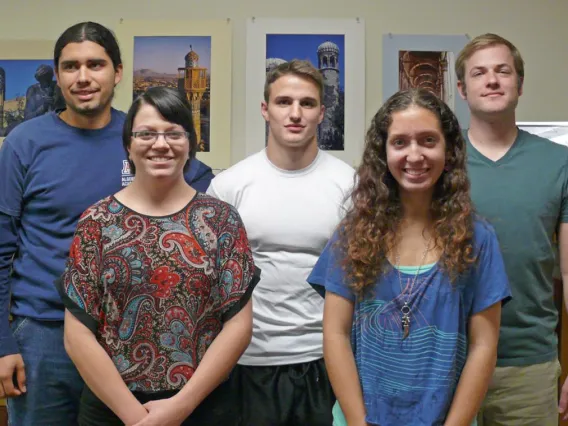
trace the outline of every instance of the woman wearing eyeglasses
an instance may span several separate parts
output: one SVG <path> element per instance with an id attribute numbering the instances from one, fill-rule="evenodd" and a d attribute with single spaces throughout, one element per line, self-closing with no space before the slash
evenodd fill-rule
<path id="1" fill-rule="evenodd" d="M 252 310 L 250 297 L 260 273 L 254 265 L 244 226 L 236 210 L 228 204 L 196 191 L 184 181 L 184 172 L 197 148 L 189 104 L 176 90 L 158 87 L 150 89 L 133 103 L 126 118 L 122 141 L 135 177 L 131 184 L 119 192 L 96 203 L 83 214 L 74 237 L 65 273 L 59 287 L 65 306 L 65 347 L 86 383 L 81 402 L 80 425 L 134 425 L 138 426 L 231 425 L 238 421 L 226 379 L 250 341 L 252 332 Z"/>

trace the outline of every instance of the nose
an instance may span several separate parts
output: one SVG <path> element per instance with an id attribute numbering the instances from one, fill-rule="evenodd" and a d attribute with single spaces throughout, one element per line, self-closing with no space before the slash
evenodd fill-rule
<path id="1" fill-rule="evenodd" d="M 487 85 L 490 86 L 494 86 L 499 84 L 498 81 L 496 73 L 492 71 L 489 71 L 487 74 Z"/>
<path id="2" fill-rule="evenodd" d="M 301 107 L 298 101 L 291 104 L 290 113 L 290 119 L 294 121 L 298 121 L 301 119 L 302 111 Z"/>
<path id="3" fill-rule="evenodd" d="M 79 69 L 78 80 L 81 82 L 87 82 L 89 81 L 89 77 L 88 70 L 86 66 L 81 66 Z"/>
<path id="4" fill-rule="evenodd" d="M 158 134 L 156 140 L 152 146 L 153 149 L 168 149 L 169 147 L 165 139 L 165 135 L 163 134 Z"/>
<path id="5" fill-rule="evenodd" d="M 410 162 L 419 162 L 423 161 L 424 157 L 422 153 L 422 151 L 420 147 L 417 143 L 414 142 L 410 144 L 408 153 L 407 157 L 407 161 Z"/>

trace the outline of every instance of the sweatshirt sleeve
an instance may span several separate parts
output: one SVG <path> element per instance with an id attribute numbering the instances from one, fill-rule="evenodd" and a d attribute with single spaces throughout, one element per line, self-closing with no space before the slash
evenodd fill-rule
<path id="1" fill-rule="evenodd" d="M 0 357 L 13 354 L 19 353 L 17 343 L 11 332 L 9 323 L 10 301 L 11 288 L 10 287 L 10 274 L 13 257 L 17 250 L 17 228 L 19 221 L 13 216 L 0 212 Z"/>

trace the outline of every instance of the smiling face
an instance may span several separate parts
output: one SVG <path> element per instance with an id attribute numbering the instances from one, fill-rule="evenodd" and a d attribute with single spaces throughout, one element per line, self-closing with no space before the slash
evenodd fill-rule
<path id="1" fill-rule="evenodd" d="M 446 142 L 437 116 L 427 109 L 412 105 L 406 109 L 392 114 L 392 120 L 388 130 L 386 149 L 387 165 L 391 174 L 398 184 L 399 188 L 399 193 L 404 194 L 427 193 L 432 195 L 436 183 L 444 171 L 446 159 Z"/>
<path id="2" fill-rule="evenodd" d="M 522 87 L 519 87 L 519 77 L 515 69 L 514 58 L 508 47 L 501 44 L 484 47 L 472 54 L 465 62 L 465 69 L 464 82 L 458 82 L 461 96 L 467 102 L 472 113 L 478 115 L 491 115 L 507 113 L 514 113 L 519 97 L 522 93 Z"/>
<path id="3" fill-rule="evenodd" d="M 180 125 L 166 121 L 152 105 L 142 104 L 134 119 L 132 129 L 133 135 L 128 151 L 130 159 L 134 163 L 136 176 L 142 176 L 159 179 L 167 178 L 176 179 L 183 179 L 183 173 L 184 167 L 189 158 L 190 146 L 186 130 Z M 152 135 L 153 132 L 168 133 L 168 135 Z"/>
<path id="4" fill-rule="evenodd" d="M 84 41 L 79 43 L 71 42 L 62 49 L 56 74 L 57 81 L 70 113 L 85 116 L 92 117 L 110 112 L 111 103 L 114 93 L 114 86 L 120 82 L 122 75 L 122 66 L 120 65 L 115 69 L 111 59 L 101 45 L 90 41 Z"/>
<path id="5" fill-rule="evenodd" d="M 262 103 L 262 115 L 269 125 L 269 131 L 268 144 L 275 144 L 285 149 L 293 149 L 304 148 L 308 145 L 317 143 L 317 127 L 324 118 L 324 108 L 321 102 L 319 91 L 315 83 L 305 78 L 289 73 L 277 79 L 270 87 L 269 100 Z"/>

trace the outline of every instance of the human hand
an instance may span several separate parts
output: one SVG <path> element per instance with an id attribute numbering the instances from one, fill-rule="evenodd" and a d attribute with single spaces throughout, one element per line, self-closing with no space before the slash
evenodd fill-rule
<path id="1" fill-rule="evenodd" d="M 151 401 L 143 405 L 148 412 L 148 414 L 141 420 L 133 426 L 180 426 L 187 416 L 181 409 L 175 400 L 170 398 L 159 400 Z"/>
<path id="2" fill-rule="evenodd" d="M 15 354 L 9 355 L 0 358 L 0 398 L 7 398 L 19 396 L 26 392 L 26 378 L 23 357 L 19 354 Z M 15 388 L 13 381 L 14 373 L 16 374 L 17 386 Z"/>

